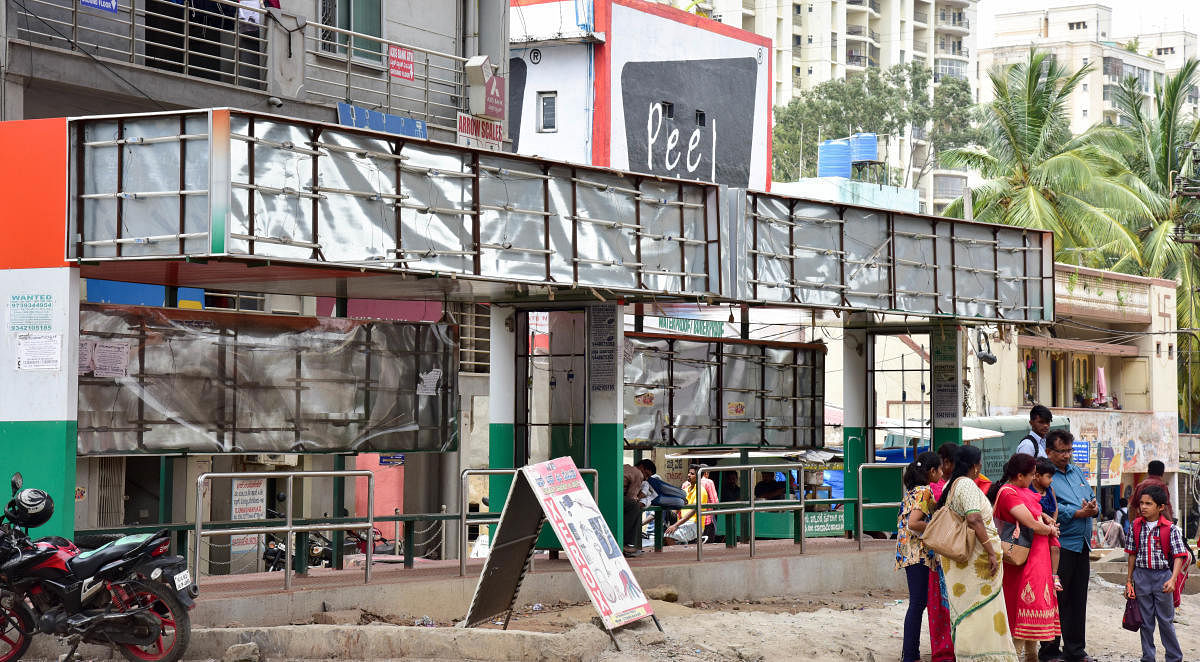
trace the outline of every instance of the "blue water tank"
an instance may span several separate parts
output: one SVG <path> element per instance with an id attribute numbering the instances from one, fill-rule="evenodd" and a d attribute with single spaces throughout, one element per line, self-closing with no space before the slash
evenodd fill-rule
<path id="1" fill-rule="evenodd" d="M 851 163 L 872 162 L 879 161 L 878 154 L 878 136 L 874 133 L 855 133 L 850 138 Z"/>
<path id="2" fill-rule="evenodd" d="M 834 139 L 822 141 L 818 149 L 818 177 L 840 177 L 849 178 L 851 174 L 851 148 L 849 139 Z"/>

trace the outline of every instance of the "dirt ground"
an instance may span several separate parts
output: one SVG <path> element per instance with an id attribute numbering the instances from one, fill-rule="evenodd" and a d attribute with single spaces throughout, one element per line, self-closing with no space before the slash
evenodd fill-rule
<path id="1" fill-rule="evenodd" d="M 610 651 L 600 658 L 605 662 L 756 660 L 852 660 L 880 662 L 899 659 L 902 623 L 906 608 L 906 594 L 885 592 L 858 593 L 843 592 L 826 595 L 804 595 L 745 602 L 719 602 L 678 604 L 656 601 L 652 604 L 667 634 L 662 638 L 651 623 L 638 624 L 621 632 L 619 638 L 624 652 Z M 1120 587 L 1095 577 L 1089 591 L 1088 626 L 1088 653 L 1100 662 L 1133 662 L 1140 659 L 1139 634 L 1119 628 L 1124 605 Z M 538 610 L 528 608 L 515 615 L 509 628 L 559 633 L 596 616 L 590 604 L 580 605 L 547 605 Z M 1189 595 L 1177 612 L 1176 629 L 1187 661 L 1200 659 L 1200 595 Z M 929 649 L 926 628 L 922 649 L 927 658 Z"/>

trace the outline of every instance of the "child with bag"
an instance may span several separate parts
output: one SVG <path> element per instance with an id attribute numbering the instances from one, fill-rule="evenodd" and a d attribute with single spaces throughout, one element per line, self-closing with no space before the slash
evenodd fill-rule
<path id="1" fill-rule="evenodd" d="M 1126 551 L 1129 556 L 1126 589 L 1126 598 L 1137 601 L 1142 618 L 1140 632 L 1143 660 L 1155 660 L 1154 630 L 1157 622 L 1167 662 L 1182 662 L 1183 656 L 1173 625 L 1174 611 L 1182 573 L 1190 555 L 1180 529 L 1162 515 L 1168 500 L 1166 492 L 1160 487 L 1151 485 L 1143 489 L 1138 506 L 1142 516 L 1133 522 L 1131 534 L 1126 543 Z"/>

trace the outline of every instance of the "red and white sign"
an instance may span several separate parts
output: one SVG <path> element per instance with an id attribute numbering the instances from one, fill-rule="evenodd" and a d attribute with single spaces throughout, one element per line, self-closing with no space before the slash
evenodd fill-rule
<path id="1" fill-rule="evenodd" d="M 412 50 L 396 45 L 389 45 L 388 57 L 390 76 L 410 81 L 414 81 L 414 55 Z"/>
<path id="2" fill-rule="evenodd" d="M 253 520 L 266 518 L 266 478 L 254 478 L 252 479 L 232 479 L 231 513 L 230 520 Z M 230 536 L 231 553 L 258 552 L 258 534 L 253 534 Z"/>
<path id="3" fill-rule="evenodd" d="M 504 135 L 503 123 L 466 114 L 460 111 L 457 116 L 457 144 L 465 146 L 480 148 L 496 151 L 500 151 L 503 145 Z"/>
<path id="4" fill-rule="evenodd" d="M 570 561 L 606 626 L 609 630 L 652 615 L 650 605 L 623 555 L 620 544 L 616 541 L 577 468 L 569 456 L 521 468 L 540 503 L 550 524 L 562 543 Z"/>
<path id="5" fill-rule="evenodd" d="M 485 85 L 485 102 L 483 116 L 493 119 L 501 121 L 505 119 L 507 85 L 505 77 L 493 75 Z"/>

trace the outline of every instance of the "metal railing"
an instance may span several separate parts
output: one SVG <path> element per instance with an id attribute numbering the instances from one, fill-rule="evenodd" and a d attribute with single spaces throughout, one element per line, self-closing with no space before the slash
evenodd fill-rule
<path id="1" fill-rule="evenodd" d="M 855 528 L 858 550 L 862 551 L 862 546 L 864 510 L 869 509 L 898 508 L 903 504 L 898 502 L 865 503 L 863 493 L 863 475 L 865 470 L 876 469 L 903 470 L 905 465 L 894 463 L 865 463 L 858 466 L 857 473 L 858 478 L 855 519 Z"/>
<path id="2" fill-rule="evenodd" d="M 496 524 L 500 522 L 501 512 L 491 513 L 480 513 L 473 517 L 469 517 L 469 488 L 468 481 L 471 476 L 515 476 L 520 469 L 467 469 L 460 472 L 461 493 L 459 519 L 460 528 L 459 537 L 459 576 L 465 576 L 467 561 L 469 555 L 468 528 L 472 524 L 478 526 Z M 593 468 L 577 468 L 581 476 L 589 475 L 593 477 L 591 486 L 592 498 L 598 502 L 598 486 L 599 480 L 598 471 Z"/>
<path id="3" fill-rule="evenodd" d="M 847 53 L 846 60 L 847 65 L 863 67 L 867 66 L 868 62 L 867 56 Z"/>
<path id="4" fill-rule="evenodd" d="M 193 580 L 198 586 L 200 575 L 201 540 L 205 537 L 228 535 L 263 534 L 283 533 L 289 557 L 284 569 L 284 590 L 290 590 L 292 582 L 291 554 L 295 548 L 292 535 L 297 532 L 350 530 L 365 528 L 359 522 L 298 525 L 294 523 L 291 508 L 294 478 L 339 477 L 365 477 L 368 481 L 367 515 L 364 538 L 368 542 L 365 546 L 364 583 L 370 583 L 373 558 L 374 502 L 375 478 L 370 470 L 342 470 L 336 471 L 250 472 L 204 473 L 197 477 L 195 493 L 195 516 L 192 567 Z M 285 501 L 290 506 L 286 509 L 286 517 L 284 526 L 234 527 L 203 530 L 203 486 L 209 481 L 215 479 L 236 479 L 241 478 L 286 478 Z"/>
<path id="5" fill-rule="evenodd" d="M 953 47 L 939 46 L 936 51 L 938 55 L 945 55 L 961 57 L 969 57 L 969 48 L 960 46 Z"/>
<path id="6" fill-rule="evenodd" d="M 913 21 L 927 24 L 929 16 L 927 11 L 914 10 L 913 17 Z"/>
<path id="7" fill-rule="evenodd" d="M 927 53 L 929 49 L 929 42 L 921 40 L 913 40 L 913 49 L 914 55 L 923 55 Z"/>
<path id="8" fill-rule="evenodd" d="M 753 490 L 749 491 L 749 501 L 727 502 L 728 507 L 715 508 L 708 514 L 717 515 L 729 515 L 749 512 L 748 525 L 748 539 L 751 559 L 755 556 L 756 533 L 754 512 L 779 512 L 800 511 L 799 520 L 799 543 L 803 554 L 803 511 L 806 503 L 803 497 L 804 473 L 804 465 L 799 463 L 781 463 L 779 464 L 754 464 L 706 467 L 701 467 L 697 473 L 697 503 L 683 508 L 689 510 L 694 509 L 697 527 L 696 554 L 697 561 L 703 561 L 704 538 L 703 533 L 705 512 L 703 499 L 699 497 L 705 475 L 714 472 L 735 471 L 798 470 L 801 484 L 800 500 L 770 500 L 762 502 L 757 501 Z M 730 531 L 726 530 L 726 536 L 731 535 Z"/>
<path id="9" fill-rule="evenodd" d="M 942 27 L 949 27 L 965 29 L 969 29 L 970 27 L 969 19 L 965 17 L 942 14 L 940 14 L 937 19 L 937 26 Z"/>
<path id="10" fill-rule="evenodd" d="M 271 63 L 268 58 L 272 38 L 288 39 L 287 52 L 292 55 L 292 33 L 299 33 L 302 41 L 296 53 L 301 59 L 304 101 L 328 105 L 344 101 L 389 113 L 401 114 L 444 127 L 455 127 L 458 110 L 466 106 L 465 58 L 297 17 L 241 5 L 234 0 L 212 0 L 204 9 L 167 0 L 117 1 L 117 11 L 110 12 L 82 6 L 77 0 L 27 0 L 11 6 L 10 32 L 17 39 L 72 51 L 84 51 L 98 59 L 131 64 L 266 92 L 271 70 L 288 62 Z"/>
<path id="11" fill-rule="evenodd" d="M 431 124 L 454 128 L 457 121 L 457 112 L 464 107 L 467 89 L 464 72 L 465 58 L 443 53 L 319 23 L 307 23 L 303 28 L 305 59 L 305 92 L 316 101 L 331 104 L 349 99 L 358 105 L 420 119 Z"/>

